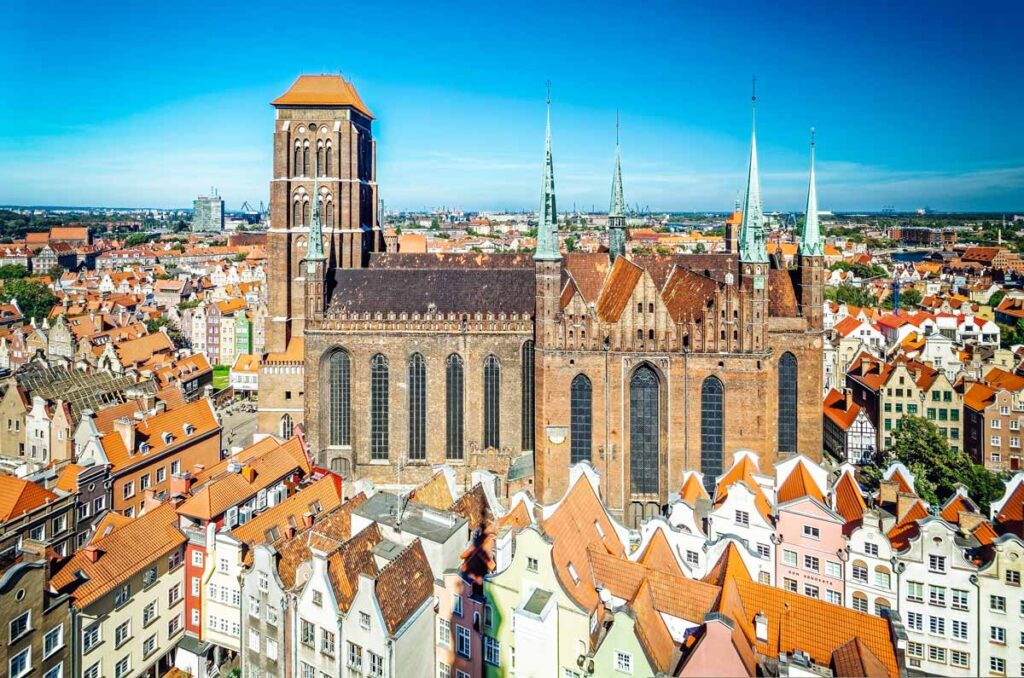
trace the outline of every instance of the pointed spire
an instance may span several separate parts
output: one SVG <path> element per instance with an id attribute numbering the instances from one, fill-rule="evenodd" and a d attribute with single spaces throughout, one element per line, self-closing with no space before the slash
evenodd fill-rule
<path id="1" fill-rule="evenodd" d="M 814 129 L 812 126 L 811 131 L 810 153 L 811 157 L 809 184 L 805 220 L 799 250 L 801 256 L 823 256 L 823 250 L 818 219 L 818 209 L 816 193 L 815 166 L 815 150 Z"/>
<path id="2" fill-rule="evenodd" d="M 311 198 L 313 202 L 312 209 L 312 216 L 307 245 L 307 253 L 305 258 L 307 262 L 318 261 L 322 261 L 326 259 L 323 247 L 323 236 L 320 218 L 318 178 L 314 175 L 313 193 Z M 312 265 L 310 265 L 310 272 L 312 272 Z"/>
<path id="3" fill-rule="evenodd" d="M 766 243 L 764 218 L 760 192 L 758 164 L 756 142 L 756 77 L 752 91 L 752 129 L 751 146 L 746 193 L 743 209 L 740 239 L 740 258 L 742 262 L 763 263 L 768 262 Z"/>
<path id="4" fill-rule="evenodd" d="M 615 163 L 608 222 L 609 253 L 612 261 L 625 253 L 625 216 L 625 206 L 622 183 L 620 146 L 619 141 L 619 117 L 617 111 L 616 118 L 616 146 Z"/>
<path id="5" fill-rule="evenodd" d="M 551 104 L 550 81 L 547 85 L 547 113 L 544 166 L 541 203 L 538 215 L 537 249 L 533 259 L 537 260 L 559 260 L 561 256 L 559 246 L 557 227 L 557 216 L 552 159 L 550 113 Z"/>

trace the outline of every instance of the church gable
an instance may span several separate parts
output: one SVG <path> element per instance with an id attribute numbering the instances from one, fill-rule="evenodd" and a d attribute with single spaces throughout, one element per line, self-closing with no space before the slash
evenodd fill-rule
<path id="1" fill-rule="evenodd" d="M 645 274 L 644 270 L 624 257 L 619 257 L 614 264 L 597 302 L 597 309 L 598 315 L 602 322 L 617 323 L 623 312 L 632 299 L 637 285 Z"/>

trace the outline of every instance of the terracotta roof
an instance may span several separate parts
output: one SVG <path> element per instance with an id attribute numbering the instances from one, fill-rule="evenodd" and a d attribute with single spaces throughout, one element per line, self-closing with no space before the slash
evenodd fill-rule
<path id="1" fill-rule="evenodd" d="M 212 520 L 224 514 L 227 509 L 245 501 L 274 484 L 295 474 L 309 475 L 311 468 L 298 437 L 294 437 L 285 443 L 278 445 L 273 438 L 266 439 L 276 443 L 272 447 L 254 454 L 244 450 L 224 461 L 238 464 L 241 468 L 238 473 L 225 468 L 215 474 L 209 482 L 193 490 L 193 494 L 178 507 L 178 514 L 201 520 Z"/>
<path id="2" fill-rule="evenodd" d="M 770 269 L 768 277 L 768 289 L 769 315 L 773 317 L 797 317 L 799 313 L 799 306 L 790 271 L 781 269 Z"/>
<path id="3" fill-rule="evenodd" d="M 37 484 L 14 476 L 0 476 L 0 521 L 7 522 L 32 511 L 48 503 L 59 499 L 59 496 Z"/>
<path id="4" fill-rule="evenodd" d="M 898 483 L 897 484 L 899 492 L 903 493 L 917 495 L 910 478 L 905 475 L 899 466 L 892 466 L 892 472 L 887 480 Z"/>
<path id="5" fill-rule="evenodd" d="M 291 538 L 286 534 L 272 543 L 278 556 L 277 569 L 283 585 L 290 589 L 295 584 L 300 565 L 310 560 L 314 548 L 330 555 L 340 549 L 351 536 L 351 511 L 365 501 L 365 495 L 360 494 L 343 504 L 337 505 L 319 514 L 311 527 L 304 527 L 301 518 L 290 516 L 279 528 L 283 534 L 286 528 L 291 527 L 298 530 Z M 332 582 L 337 594 L 344 594 L 344 587 L 352 583 L 345 578 L 333 579 L 340 575 L 336 570 L 332 577 Z M 265 533 L 249 543 L 265 543 L 271 539 L 269 534 Z M 381 538 L 375 524 L 370 529 L 377 534 L 377 542 Z M 350 588 L 354 592 L 354 583 Z"/>
<path id="6" fill-rule="evenodd" d="M 564 254 L 563 261 L 563 270 L 565 274 L 570 276 L 576 287 L 587 303 L 596 303 L 603 289 L 611 264 L 609 256 L 603 253 L 597 254 L 573 252 Z"/>
<path id="7" fill-rule="evenodd" d="M 394 634 L 417 609 L 434 594 L 434 579 L 420 540 L 416 538 L 397 558 L 386 565 L 377 577 L 375 584 L 375 593 L 389 634 Z"/>
<path id="8" fill-rule="evenodd" d="M 887 535 L 894 548 L 898 550 L 902 550 L 907 547 L 910 539 L 918 533 L 918 521 L 929 515 L 926 504 L 922 501 L 918 499 L 905 514 L 890 530 Z"/>
<path id="9" fill-rule="evenodd" d="M 507 526 L 515 528 L 525 528 L 533 523 L 525 502 L 520 501 L 509 512 L 498 520 L 498 526 L 503 527 Z"/>
<path id="10" fill-rule="evenodd" d="M 680 266 L 675 266 L 663 290 L 662 297 L 671 318 L 676 322 L 681 322 L 691 317 L 700 317 L 704 310 L 709 299 L 714 297 L 719 286 L 715 281 Z"/>
<path id="11" fill-rule="evenodd" d="M 992 544 L 995 539 L 999 536 L 991 523 L 987 521 L 983 521 L 976 526 L 971 532 L 971 533 L 979 542 L 982 546 L 988 546 Z"/>
<path id="12" fill-rule="evenodd" d="M 413 490 L 410 494 L 409 499 L 441 511 L 447 511 L 455 501 L 451 493 L 447 478 L 443 471 L 438 471 L 429 480 Z"/>
<path id="13" fill-rule="evenodd" d="M 825 503 L 824 497 L 820 489 L 803 462 L 798 461 L 778 490 L 777 495 L 777 503 L 783 503 L 805 497 L 813 498 L 823 504 Z"/>
<path id="14" fill-rule="evenodd" d="M 654 532 L 637 561 L 649 568 L 663 571 L 682 576 L 683 573 L 662 528 L 657 528 Z"/>
<path id="15" fill-rule="evenodd" d="M 78 492 L 78 475 L 85 467 L 74 464 L 67 464 L 62 470 L 55 485 L 55 489 L 70 493 Z"/>
<path id="16" fill-rule="evenodd" d="M 483 486 L 479 482 L 464 493 L 448 507 L 447 511 L 463 516 L 467 519 L 467 528 L 472 531 L 487 526 L 491 520 L 491 512 Z"/>
<path id="17" fill-rule="evenodd" d="M 843 430 L 847 431 L 854 422 L 862 409 L 856 402 L 851 401 L 848 408 L 845 394 L 832 388 L 824 399 L 823 408 L 824 415 Z"/>
<path id="18" fill-rule="evenodd" d="M 376 576 L 378 572 L 373 550 L 383 539 L 378 524 L 374 523 L 346 541 L 328 557 L 328 573 L 340 610 L 345 613 L 349 610 L 357 592 L 360 575 Z M 358 497 L 365 499 L 364 494 Z M 350 510 L 345 512 L 350 516 Z"/>
<path id="19" fill-rule="evenodd" d="M 235 528 L 232 532 L 232 536 L 245 543 L 254 544 L 268 542 L 268 533 L 275 528 L 280 535 L 288 527 L 302 525 L 303 515 L 308 512 L 314 512 L 311 507 L 318 502 L 322 512 L 329 512 L 341 505 L 341 496 L 340 489 L 332 476 L 327 476 L 298 491 L 283 501 L 255 516 L 248 522 Z"/>
<path id="20" fill-rule="evenodd" d="M 88 227 L 52 227 L 49 234 L 50 240 L 88 240 Z"/>
<path id="21" fill-rule="evenodd" d="M 979 513 L 978 507 L 969 497 L 959 492 L 955 492 L 947 501 L 940 511 L 940 517 L 950 523 L 959 525 L 961 512 L 975 513 Z"/>
<path id="22" fill-rule="evenodd" d="M 674 669 L 678 659 L 678 650 L 665 620 L 656 608 L 651 586 L 648 581 L 644 579 L 630 604 L 634 617 L 634 633 L 639 641 L 651 665 L 659 675 L 667 675 Z"/>
<path id="23" fill-rule="evenodd" d="M 134 519 L 128 524 L 76 552 L 52 578 L 52 584 L 59 590 L 69 590 L 79 607 L 87 606 L 112 591 L 118 586 L 159 558 L 185 543 L 185 536 L 176 528 L 177 518 L 173 507 L 167 502 Z M 90 551 L 98 553 L 95 563 L 90 560 Z"/>
<path id="24" fill-rule="evenodd" d="M 263 361 L 268 364 L 283 363 L 301 363 L 304 359 L 304 337 L 293 337 L 288 343 L 285 352 L 281 353 L 268 353 Z"/>
<path id="25" fill-rule="evenodd" d="M 867 507 L 861 490 L 851 472 L 847 471 L 841 474 L 833 489 L 833 500 L 836 512 L 843 517 L 844 521 L 848 524 L 862 520 L 863 514 Z"/>
<path id="26" fill-rule="evenodd" d="M 137 339 L 125 341 L 115 344 L 115 351 L 122 365 L 129 366 L 143 363 L 152 358 L 154 354 L 163 353 L 173 353 L 175 348 L 168 336 L 162 332 L 153 332 Z"/>
<path id="27" fill-rule="evenodd" d="M 696 473 L 688 473 L 679 493 L 681 500 L 692 507 L 696 505 L 697 500 L 702 499 L 706 499 L 711 500 L 703 484 L 699 479 Z"/>
<path id="28" fill-rule="evenodd" d="M 715 503 L 716 508 L 725 501 L 730 486 L 741 481 L 754 495 L 755 506 L 759 512 L 766 520 L 770 520 L 771 510 L 771 505 L 760 486 L 754 477 L 760 471 L 749 455 L 742 455 L 718 482 L 716 486 Z"/>
<path id="29" fill-rule="evenodd" d="M 635 287 L 643 275 L 643 269 L 624 257 L 617 257 L 613 265 L 596 305 L 599 318 L 604 322 L 616 323 L 629 301 Z"/>
<path id="30" fill-rule="evenodd" d="M 542 522 L 542 528 L 553 541 L 551 557 L 554 568 L 561 584 L 568 594 L 582 607 L 591 611 L 599 601 L 594 585 L 584 575 L 589 556 L 588 552 L 592 546 L 618 557 L 624 557 L 624 548 L 614 527 L 594 489 L 586 477 L 581 475 L 551 516 Z M 578 575 L 578 581 L 574 581 L 569 569 L 570 564 Z"/>
<path id="31" fill-rule="evenodd" d="M 845 677 L 886 678 L 889 674 L 887 668 L 879 659 L 857 636 L 834 650 L 831 659 L 831 665 L 834 675 Z"/>
<path id="32" fill-rule="evenodd" d="M 339 75 L 301 75 L 285 93 L 270 103 L 275 106 L 347 106 L 355 109 L 371 119 L 375 118 L 361 99 L 351 82 L 347 81 Z"/>
<path id="33" fill-rule="evenodd" d="M 980 412 L 995 402 L 996 390 L 984 384 L 979 383 L 975 383 L 966 392 L 963 399 L 964 405 L 975 411 Z"/>
<path id="34" fill-rule="evenodd" d="M 998 367 L 994 367 L 985 374 L 984 381 L 991 386 L 1011 391 L 1019 391 L 1024 389 L 1024 378 L 1016 374 L 1008 372 Z"/>
<path id="35" fill-rule="evenodd" d="M 212 405 L 208 399 L 202 399 L 176 409 L 157 414 L 135 424 L 136 450 L 126 450 L 124 439 L 116 430 L 101 437 L 101 444 L 113 471 L 117 472 L 135 465 L 145 463 L 156 455 L 170 448 L 199 438 L 220 428 L 213 411 Z M 149 444 L 149 450 L 144 453 L 140 452 L 142 443 Z M 186 425 L 190 425 L 194 428 L 191 433 L 186 433 Z"/>
<path id="36" fill-rule="evenodd" d="M 889 676 L 899 676 L 900 670 L 890 636 L 888 621 L 880 617 L 846 608 L 774 587 L 740 579 L 729 579 L 723 588 L 721 612 L 739 623 L 749 641 L 762 656 L 778 657 L 781 652 L 791 653 L 796 650 L 803 650 L 817 665 L 828 666 L 835 651 L 853 638 L 857 638 L 883 663 Z M 767 617 L 768 641 L 759 641 L 754 633 L 753 619 L 759 612 Z"/>
<path id="37" fill-rule="evenodd" d="M 1000 508 L 995 517 L 995 521 L 1001 532 L 1008 532 L 1021 536 L 1024 531 L 1024 482 L 1018 482 L 1013 491 Z"/>
<path id="38" fill-rule="evenodd" d="M 90 538 L 89 543 L 93 543 L 109 535 L 115 531 L 131 523 L 133 519 L 109 510 L 95 526 L 92 537 Z"/>
<path id="39" fill-rule="evenodd" d="M 723 586 L 725 582 L 731 579 L 738 578 L 751 581 L 752 577 L 735 543 L 730 542 L 714 565 L 703 578 L 702 581 L 719 586 Z"/>

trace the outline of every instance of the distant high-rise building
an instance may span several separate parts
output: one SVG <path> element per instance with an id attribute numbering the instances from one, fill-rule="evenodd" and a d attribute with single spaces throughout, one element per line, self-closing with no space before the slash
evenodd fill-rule
<path id="1" fill-rule="evenodd" d="M 191 230 L 197 232 L 213 231 L 219 232 L 224 230 L 224 201 L 214 190 L 210 196 L 199 196 L 194 202 Z"/>

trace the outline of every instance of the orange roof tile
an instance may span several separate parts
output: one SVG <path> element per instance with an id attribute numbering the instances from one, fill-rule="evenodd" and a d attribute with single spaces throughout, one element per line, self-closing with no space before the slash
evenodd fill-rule
<path id="1" fill-rule="evenodd" d="M 445 473 L 439 471 L 423 484 L 412 491 L 409 498 L 432 508 L 443 511 L 447 511 L 455 501 L 450 489 Z"/>
<path id="2" fill-rule="evenodd" d="M 833 489 L 833 497 L 836 512 L 843 517 L 844 521 L 848 524 L 862 520 L 863 514 L 867 507 L 861 490 L 852 474 L 848 471 L 841 474 Z"/>
<path id="3" fill-rule="evenodd" d="M 909 540 L 918 533 L 918 521 L 928 516 L 928 512 L 927 507 L 923 501 L 917 500 L 901 519 L 890 530 L 887 535 L 894 548 L 901 550 L 905 548 L 909 544 Z"/>
<path id="4" fill-rule="evenodd" d="M 999 512 L 995 517 L 995 521 L 1001 532 L 1007 532 L 1021 536 L 1024 531 L 1024 482 L 1018 482 L 1013 491 L 1000 508 Z"/>
<path id="5" fill-rule="evenodd" d="M 703 578 L 702 581 L 722 587 L 726 581 L 736 578 L 752 580 L 751 575 L 735 543 L 730 542 L 714 565 Z"/>
<path id="6" fill-rule="evenodd" d="M 700 481 L 696 473 L 689 473 L 680 490 L 679 495 L 682 501 L 693 507 L 699 499 L 710 499 L 710 498 L 704 486 Z"/>
<path id="7" fill-rule="evenodd" d="M 857 636 L 834 650 L 832 654 L 831 663 L 834 675 L 848 677 L 885 678 L 889 675 L 886 667 L 881 661 Z"/>
<path id="8" fill-rule="evenodd" d="M 163 451 L 219 430 L 220 426 L 214 414 L 212 405 L 208 399 L 202 399 L 176 409 L 157 414 L 135 424 L 136 450 L 127 450 L 121 434 L 115 431 L 102 436 L 101 441 L 104 452 L 112 466 L 112 470 L 116 472 L 147 461 Z M 143 442 L 149 445 L 149 449 L 146 453 L 141 452 Z M 191 425 L 194 430 L 190 433 L 186 433 L 186 425 Z"/>
<path id="9" fill-rule="evenodd" d="M 637 561 L 649 568 L 664 571 L 683 576 L 683 573 L 662 528 L 657 528 Z"/>
<path id="10" fill-rule="evenodd" d="M 730 486 L 741 481 L 754 495 L 755 506 L 759 512 L 766 520 L 770 520 L 771 508 L 770 503 L 754 477 L 760 471 L 749 455 L 742 455 L 719 481 L 716 487 L 715 506 L 720 506 L 725 501 Z"/>
<path id="11" fill-rule="evenodd" d="M 779 488 L 777 499 L 779 504 L 805 497 L 813 498 L 823 504 L 825 503 L 823 494 L 803 462 L 798 461 L 788 476 Z"/>
<path id="12" fill-rule="evenodd" d="M 960 512 L 978 513 L 977 507 L 973 501 L 959 492 L 957 492 L 950 497 L 940 511 L 940 517 L 950 523 L 959 525 L 960 519 Z"/>
<path id="13" fill-rule="evenodd" d="M 677 655 L 677 647 L 665 620 L 656 608 L 652 588 L 648 580 L 644 580 L 629 605 L 634 617 L 634 633 L 639 641 L 651 665 L 659 675 L 667 675 L 675 666 Z"/>
<path id="14" fill-rule="evenodd" d="M 6 522 L 19 517 L 59 498 L 56 494 L 33 482 L 12 476 L 0 476 L 0 521 Z"/>
<path id="15" fill-rule="evenodd" d="M 75 464 L 67 464 L 62 470 L 55 485 L 55 489 L 70 493 L 77 492 L 78 473 L 86 468 Z"/>
<path id="16" fill-rule="evenodd" d="M 498 527 L 508 526 L 514 528 L 523 528 L 533 524 L 525 502 L 520 501 L 505 515 L 498 520 Z"/>
<path id="17" fill-rule="evenodd" d="M 602 321 L 616 323 L 627 304 L 636 285 L 643 275 L 644 270 L 624 257 L 617 257 L 608 276 L 596 305 L 598 314 Z"/>
<path id="18" fill-rule="evenodd" d="M 851 400 L 848 406 L 845 394 L 832 388 L 824 399 L 823 406 L 824 415 L 843 430 L 848 430 L 859 414 L 861 410 L 860 406 Z"/>
<path id="19" fill-rule="evenodd" d="M 79 608 L 89 605 L 110 592 L 153 562 L 185 543 L 185 536 L 176 528 L 177 518 L 173 506 L 166 503 L 144 513 L 126 525 L 76 552 L 52 578 L 52 584 L 59 590 L 69 590 Z M 99 553 L 94 563 L 90 558 L 90 552 Z"/>
<path id="20" fill-rule="evenodd" d="M 109 535 L 115 531 L 131 523 L 133 519 L 109 510 L 96 525 L 92 536 L 89 543 L 93 543 Z"/>
<path id="21" fill-rule="evenodd" d="M 313 512 L 314 505 L 318 503 L 322 512 L 330 511 L 341 505 L 340 491 L 332 476 L 328 476 L 295 493 L 275 506 L 255 516 L 248 522 L 235 528 L 231 535 L 244 543 L 255 544 L 274 540 L 267 537 L 275 529 L 280 534 L 290 525 L 301 525 L 303 516 L 306 512 Z"/>
<path id="22" fill-rule="evenodd" d="M 285 93 L 270 103 L 275 106 L 347 106 L 352 107 L 371 119 L 373 115 L 365 105 L 352 84 L 339 75 L 301 75 Z"/>

